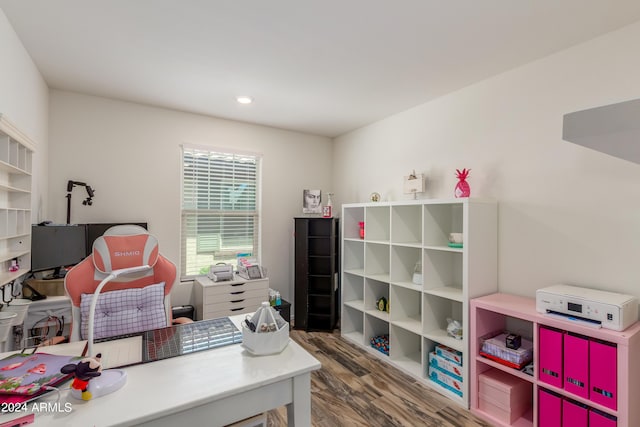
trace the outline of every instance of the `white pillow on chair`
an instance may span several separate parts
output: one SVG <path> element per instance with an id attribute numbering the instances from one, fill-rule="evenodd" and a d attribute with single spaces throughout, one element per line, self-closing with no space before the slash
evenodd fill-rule
<path id="1" fill-rule="evenodd" d="M 104 292 L 99 295 L 94 318 L 94 339 L 97 339 L 167 327 L 167 312 L 165 306 L 165 298 L 164 293 L 165 283 L 161 282 L 141 288 L 133 288 Z M 82 293 L 80 307 L 81 315 L 81 339 L 87 339 L 89 312 L 93 294 Z"/>

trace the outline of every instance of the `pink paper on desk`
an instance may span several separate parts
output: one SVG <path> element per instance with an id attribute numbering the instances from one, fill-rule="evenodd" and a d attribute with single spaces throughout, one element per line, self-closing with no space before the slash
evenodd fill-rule
<path id="1" fill-rule="evenodd" d="M 61 373 L 62 366 L 79 361 L 81 357 L 73 356 L 61 356 L 44 353 L 38 353 L 30 354 L 18 353 L 0 360 L 0 402 L 7 403 L 19 403 L 30 399 L 46 391 L 46 387 L 60 384 L 71 378 L 70 374 Z"/>

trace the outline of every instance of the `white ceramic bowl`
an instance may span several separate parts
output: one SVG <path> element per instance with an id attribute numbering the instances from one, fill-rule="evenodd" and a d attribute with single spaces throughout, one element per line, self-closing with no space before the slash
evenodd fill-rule
<path id="1" fill-rule="evenodd" d="M 463 242 L 463 233 L 450 233 L 449 236 L 449 242 L 452 243 L 462 244 Z"/>

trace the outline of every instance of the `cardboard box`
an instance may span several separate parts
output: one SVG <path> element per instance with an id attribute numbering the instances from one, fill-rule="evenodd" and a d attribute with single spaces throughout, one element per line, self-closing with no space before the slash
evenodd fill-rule
<path id="1" fill-rule="evenodd" d="M 435 349 L 436 354 L 441 357 L 445 358 L 461 366 L 462 366 L 463 362 L 462 353 L 456 350 L 443 345 L 442 344 L 438 344 Z"/>
<path id="2" fill-rule="evenodd" d="M 503 421 L 504 422 L 510 424 L 519 418 L 533 406 L 533 385 L 531 383 L 502 371 L 495 369 L 489 369 L 478 376 L 479 397 L 480 409 Z"/>
<path id="3" fill-rule="evenodd" d="M 458 364 L 450 360 L 440 356 L 435 352 L 431 352 L 428 356 L 429 365 L 438 369 L 439 369 L 452 376 L 459 381 L 463 381 L 463 376 L 462 367 Z"/>
<path id="4" fill-rule="evenodd" d="M 446 389 L 462 397 L 463 395 L 463 389 L 462 382 L 457 380 L 451 376 L 436 368 L 430 366 L 428 372 L 429 378 L 434 382 Z"/>

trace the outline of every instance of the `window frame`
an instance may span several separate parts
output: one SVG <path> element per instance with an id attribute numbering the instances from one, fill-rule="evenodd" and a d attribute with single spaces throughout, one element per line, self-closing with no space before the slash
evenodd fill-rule
<path id="1" fill-rule="evenodd" d="M 261 257 L 262 237 L 262 177 L 263 157 L 262 153 L 256 152 L 210 146 L 197 145 L 184 143 L 180 145 L 180 259 L 179 276 L 181 281 L 189 281 L 202 274 L 187 274 L 187 259 L 185 234 L 186 230 L 185 221 L 185 215 L 193 214 L 197 215 L 199 208 L 191 209 L 193 208 L 185 209 L 185 151 L 199 151 L 218 154 L 253 157 L 256 162 L 255 185 L 255 209 L 251 215 L 254 217 L 255 236 L 252 257 L 260 262 Z M 199 209 L 203 211 L 207 211 L 210 209 Z M 234 210 L 230 210 L 227 212 L 234 212 Z"/>

